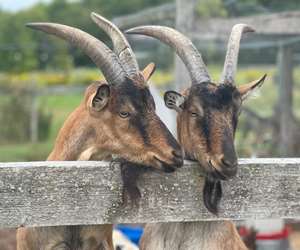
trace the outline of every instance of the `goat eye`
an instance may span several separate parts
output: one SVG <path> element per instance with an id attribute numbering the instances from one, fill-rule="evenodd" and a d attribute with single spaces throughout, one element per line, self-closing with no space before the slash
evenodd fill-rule
<path id="1" fill-rule="evenodd" d="M 130 113 L 129 112 L 125 112 L 121 111 L 120 113 L 119 111 L 119 116 L 122 118 L 126 118 L 130 116 Z"/>
<path id="2" fill-rule="evenodd" d="M 195 112 L 191 112 L 191 116 L 193 117 L 197 117 L 199 115 Z"/>

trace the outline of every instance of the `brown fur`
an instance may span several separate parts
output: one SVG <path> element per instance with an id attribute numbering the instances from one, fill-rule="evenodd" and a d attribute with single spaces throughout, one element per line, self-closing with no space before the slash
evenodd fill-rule
<path id="1" fill-rule="evenodd" d="M 214 107 L 215 103 L 212 99 L 211 107 L 210 104 L 201 100 L 201 92 L 206 93 L 202 89 L 207 88 L 210 93 L 216 93 L 218 87 L 211 83 L 210 85 L 204 86 L 199 85 L 190 89 L 186 90 L 184 96 L 186 100 L 181 112 L 178 113 L 177 119 L 178 137 L 180 144 L 184 146 L 185 152 L 188 158 L 197 160 L 200 164 L 209 173 L 213 172 L 216 170 L 223 174 L 224 168 L 226 172 L 226 166 L 221 161 L 227 156 L 223 149 L 223 140 L 226 140 L 228 146 L 234 149 L 233 142 L 234 138 L 234 127 L 232 123 L 232 119 L 237 119 L 237 115 L 235 113 L 239 110 L 241 101 L 240 97 L 236 89 L 232 89 L 232 97 L 227 106 L 222 108 Z M 209 127 L 209 134 L 205 134 L 205 131 L 201 127 L 202 125 L 200 120 L 205 119 Z M 237 158 L 233 157 L 236 155 L 234 150 L 227 158 L 232 158 L 236 162 Z M 230 176 L 235 174 L 236 166 L 232 174 L 227 174 Z M 192 114 L 193 113 L 197 114 L 195 118 Z M 196 88 L 201 89 L 196 91 L 194 89 Z"/>
<path id="2" fill-rule="evenodd" d="M 146 70 L 146 76 L 141 75 L 134 79 L 128 79 L 127 83 L 117 86 L 109 86 L 110 94 L 106 104 L 105 97 L 99 96 L 96 110 L 93 103 L 100 87 L 107 84 L 103 82 L 96 82 L 88 87 L 83 101 L 68 118 L 59 132 L 54 148 L 47 160 L 51 161 L 90 160 L 109 160 L 116 156 L 132 162 L 151 166 L 161 170 L 170 171 L 182 165 L 182 158 L 181 149 L 179 145 L 155 113 L 155 107 L 153 99 L 145 83 L 151 75 L 151 67 Z M 112 225 L 96 225 L 94 226 L 71 226 L 24 228 L 19 228 L 17 232 L 17 250 L 88 250 L 113 249 L 112 236 Z M 129 112 L 131 116 L 122 118 L 120 112 Z M 140 132 L 145 132 L 146 136 Z"/>
<path id="3" fill-rule="evenodd" d="M 117 114 L 118 104 L 116 98 L 111 98 L 108 105 L 108 108 L 100 112 L 96 112 L 90 109 L 90 104 L 98 86 L 106 83 L 98 82 L 88 86 L 84 100 L 80 105 L 68 118 L 59 133 L 53 150 L 47 160 L 78 160 L 105 159 L 113 154 L 135 163 L 142 163 L 162 170 L 161 163 L 156 160 L 153 156 L 170 165 L 174 163 L 174 159 L 173 150 L 180 150 L 180 148 L 174 139 L 155 113 L 153 101 L 151 95 L 149 98 L 149 109 L 142 119 L 147 119 L 149 124 L 147 128 L 150 140 L 150 145 L 145 145 L 142 136 L 138 133 L 134 127 L 131 127 L 127 119 L 120 118 Z M 139 115 L 129 101 L 125 103 L 122 108 L 136 114 L 134 115 Z M 117 90 L 112 90 L 112 96 L 118 96 Z M 141 87 L 137 86 L 136 89 L 146 89 L 146 87 Z M 171 140 L 174 145 L 170 145 L 169 139 Z M 164 151 L 160 150 L 162 148 L 166 149 Z"/>
<path id="4" fill-rule="evenodd" d="M 16 248 L 16 230 L 14 229 L 1 229 L 0 232 L 0 249 L 3 250 L 15 250 Z"/>
<path id="5" fill-rule="evenodd" d="M 247 250 L 240 237 L 233 223 L 226 221 L 217 221 L 213 222 L 193 222 L 171 223 L 147 224 L 142 238 L 140 244 L 140 249 L 143 250 Z"/>
<path id="6" fill-rule="evenodd" d="M 177 121 L 177 131 L 179 140 L 188 159 L 197 160 L 211 178 L 216 180 L 229 178 L 235 175 L 237 166 L 230 166 L 224 163 L 224 159 L 235 164 L 237 159 L 233 142 L 240 108 L 244 96 L 261 83 L 263 78 L 245 86 L 241 87 L 242 91 L 240 89 L 233 86 L 216 85 L 212 83 L 195 85 L 183 92 L 183 96 L 173 91 L 165 94 L 165 101 L 167 106 L 174 109 L 178 112 Z M 147 224 L 140 243 L 140 250 L 246 250 L 247 248 L 241 239 L 233 223 L 229 221 L 212 221 L 210 222 L 161 223 L 157 224 Z M 228 144 L 223 144 L 225 140 Z M 228 169 L 233 168 L 233 170 L 228 171 Z"/>

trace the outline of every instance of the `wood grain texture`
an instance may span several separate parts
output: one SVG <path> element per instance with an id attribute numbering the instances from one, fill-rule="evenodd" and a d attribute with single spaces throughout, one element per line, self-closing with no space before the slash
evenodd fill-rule
<path id="1" fill-rule="evenodd" d="M 38 162 L 16 163 L 0 163 L 0 227 L 41 226 L 91 224 L 120 223 L 132 223 L 182 221 L 217 220 L 227 218 L 239 220 L 253 218 L 300 218 L 300 158 L 275 159 L 240 159 L 240 169 L 237 177 L 227 182 L 223 182 L 224 197 L 221 203 L 219 218 L 208 213 L 202 203 L 203 174 L 196 163 L 186 162 L 184 167 L 172 174 L 168 174 L 148 171 L 138 181 L 142 196 L 138 206 L 129 204 L 122 206 L 122 187 L 119 165 L 105 162 Z"/>

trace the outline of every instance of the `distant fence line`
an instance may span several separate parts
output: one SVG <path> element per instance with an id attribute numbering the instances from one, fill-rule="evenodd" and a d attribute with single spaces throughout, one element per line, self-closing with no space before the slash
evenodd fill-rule
<path id="1" fill-rule="evenodd" d="M 86 90 L 86 86 L 67 85 L 47 86 L 43 87 L 37 86 L 31 85 L 33 86 L 27 86 L 23 88 L 20 88 L 20 93 L 31 96 L 30 117 L 30 141 L 34 143 L 38 141 L 39 129 L 39 112 L 38 99 L 40 96 L 55 95 L 61 95 L 78 93 L 82 93 Z M 7 95 L 11 94 L 14 90 L 14 88 L 10 86 L 9 87 L 5 86 L 0 86 L 0 96 Z"/>
<path id="2" fill-rule="evenodd" d="M 37 87 L 33 86 L 27 86 L 23 88 L 19 88 L 22 90 L 22 93 L 39 96 L 46 95 L 63 95 L 67 93 L 83 93 L 86 88 L 86 86 L 73 84 L 74 85 L 66 85 L 46 86 L 42 87 L 38 86 Z M 0 86 L 0 95 L 3 95 L 11 93 L 13 91 L 13 87 Z"/>

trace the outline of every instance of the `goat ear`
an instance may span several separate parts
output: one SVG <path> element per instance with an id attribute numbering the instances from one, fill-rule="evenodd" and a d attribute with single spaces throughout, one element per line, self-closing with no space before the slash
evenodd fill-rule
<path id="1" fill-rule="evenodd" d="M 105 107 L 108 102 L 110 95 L 110 89 L 109 85 L 105 84 L 99 86 L 95 94 L 92 99 L 91 106 L 92 109 L 96 111 L 100 111 L 101 110 Z"/>
<path id="2" fill-rule="evenodd" d="M 173 109 L 177 111 L 178 112 L 182 111 L 182 106 L 185 101 L 185 100 L 184 96 L 183 96 L 177 92 L 173 91 L 166 91 L 164 95 L 164 100 L 165 104 L 169 109 Z"/>
<path id="3" fill-rule="evenodd" d="M 241 93 L 242 99 L 243 100 L 245 100 L 253 91 L 262 86 L 267 75 L 266 74 L 257 80 L 251 82 L 247 84 L 242 85 L 239 87 L 238 88 L 240 95 Z"/>
<path id="4" fill-rule="evenodd" d="M 143 69 L 142 74 L 146 82 L 148 81 L 154 72 L 156 67 L 154 63 L 151 63 L 149 64 Z"/>

